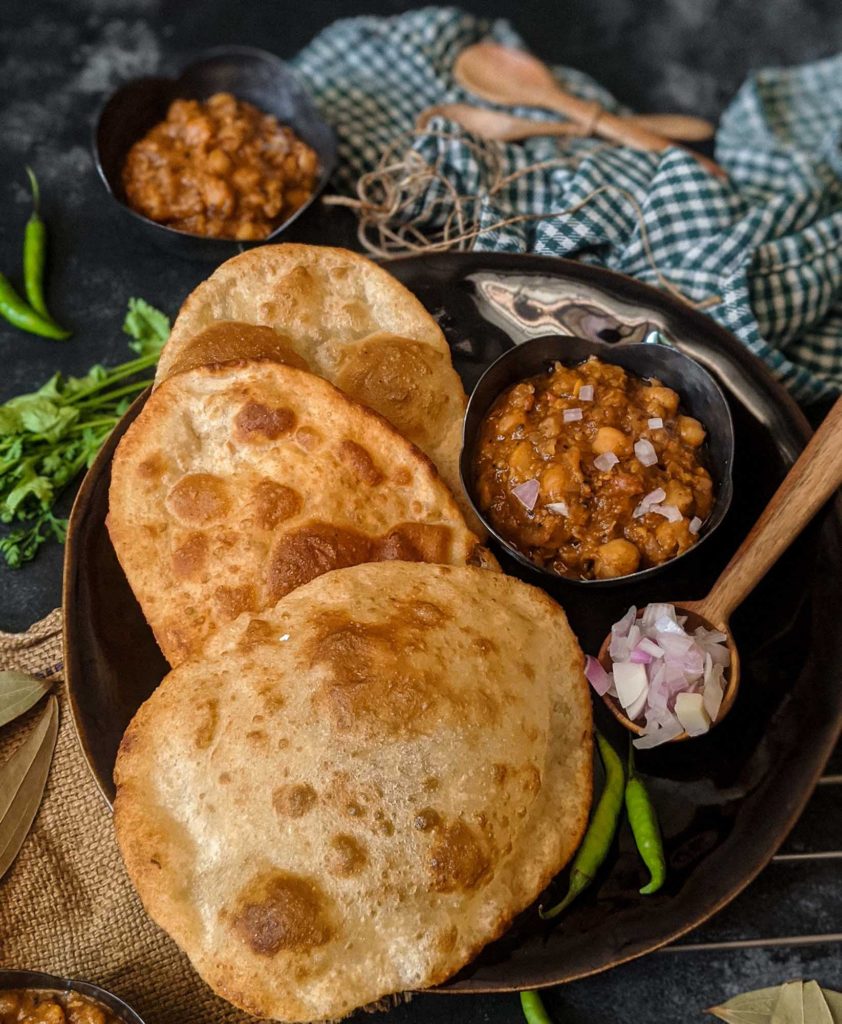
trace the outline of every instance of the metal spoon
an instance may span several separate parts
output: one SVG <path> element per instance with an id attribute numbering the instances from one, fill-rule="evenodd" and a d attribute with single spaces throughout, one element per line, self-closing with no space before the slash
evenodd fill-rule
<path id="1" fill-rule="evenodd" d="M 542 121 L 514 115 L 501 111 L 478 107 L 465 103 L 450 103 L 430 107 L 420 113 L 415 123 L 418 129 L 424 129 L 434 116 L 443 116 L 459 124 L 466 129 L 488 140 L 510 142 L 536 137 L 569 136 L 583 136 L 587 134 L 585 126 L 575 121 Z M 621 120 L 648 128 L 670 138 L 688 141 L 703 141 L 712 137 L 715 130 L 711 123 L 700 118 L 677 114 L 653 114 L 649 115 L 625 115 Z"/>
<path id="2" fill-rule="evenodd" d="M 643 126 L 631 123 L 602 109 L 599 104 L 591 103 L 564 91 L 557 84 L 549 68 L 538 59 L 522 51 L 487 42 L 470 46 L 461 51 L 454 65 L 454 76 L 463 87 L 477 96 L 503 105 L 536 107 L 552 110 L 580 123 L 600 136 L 643 150 L 662 151 L 676 144 Z M 727 177 L 723 167 L 690 149 L 692 157 L 716 177 Z"/>
<path id="3" fill-rule="evenodd" d="M 726 674 L 723 700 L 714 724 L 722 721 L 734 704 L 740 681 L 740 663 L 738 650 L 729 626 L 730 616 L 842 483 L 842 397 L 836 402 L 776 492 L 760 517 L 721 574 L 706 597 L 698 601 L 686 601 L 674 604 L 677 612 L 689 616 L 685 628 L 691 632 L 699 625 L 719 630 L 727 635 L 730 663 Z M 643 727 L 629 719 L 617 699 L 605 694 L 604 701 L 615 716 L 627 729 L 639 735 L 643 733 Z M 599 659 L 605 669 L 611 670 L 609 651 L 610 633 L 600 648 Z M 674 741 L 688 739 L 688 733 L 681 732 Z"/>

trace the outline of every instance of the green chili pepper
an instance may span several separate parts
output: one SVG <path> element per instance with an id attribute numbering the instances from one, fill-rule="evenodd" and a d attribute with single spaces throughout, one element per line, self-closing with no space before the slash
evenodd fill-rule
<path id="1" fill-rule="evenodd" d="M 590 885 L 606 858 L 615 835 L 623 805 L 625 785 L 625 775 L 622 760 L 614 749 L 600 733 L 596 732 L 597 745 L 605 772 L 604 787 L 583 840 L 572 863 L 567 895 L 547 912 L 539 907 L 539 916 L 546 921 L 556 917 L 582 892 Z"/>
<path id="2" fill-rule="evenodd" d="M 25 292 L 30 306 L 42 319 L 55 325 L 60 334 L 55 337 L 65 337 L 70 335 L 58 326 L 48 310 L 44 293 L 44 277 L 46 262 L 46 248 L 47 242 L 46 225 L 40 215 L 40 190 L 37 179 L 31 168 L 27 167 L 33 201 L 33 211 L 27 223 L 24 236 L 23 261 Z"/>
<path id="3" fill-rule="evenodd" d="M 527 1024 L 553 1024 L 549 1016 L 538 993 L 534 991 L 522 991 L 520 995 L 522 1011 Z"/>
<path id="4" fill-rule="evenodd" d="M 0 315 L 13 325 L 27 332 L 45 337 L 56 339 L 63 339 L 69 337 L 69 332 L 63 329 L 51 321 L 45 319 L 31 308 L 17 293 L 5 276 L 0 273 Z"/>
<path id="5" fill-rule="evenodd" d="M 43 293 L 43 284 L 46 254 L 46 226 L 39 213 L 40 192 L 37 180 L 31 168 L 27 166 L 26 171 L 29 178 L 33 202 L 33 210 L 25 229 L 23 255 L 25 291 L 30 306 L 45 319 L 51 320 Z"/>
<path id="6" fill-rule="evenodd" d="M 643 782 L 635 772 L 633 748 L 630 742 L 628 764 L 628 779 L 625 789 L 625 803 L 628 818 L 638 851 L 650 874 L 650 881 L 640 889 L 640 894 L 651 894 L 657 892 L 663 885 L 666 875 L 666 865 L 660 828 L 654 806 Z"/>

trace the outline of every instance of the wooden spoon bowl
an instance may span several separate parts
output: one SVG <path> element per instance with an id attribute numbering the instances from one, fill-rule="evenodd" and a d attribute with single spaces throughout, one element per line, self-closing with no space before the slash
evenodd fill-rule
<path id="1" fill-rule="evenodd" d="M 688 615 L 687 628 L 689 633 L 699 625 L 726 633 L 730 664 L 724 678 L 724 697 L 716 718 L 710 727 L 722 721 L 734 705 L 740 684 L 740 663 L 738 650 L 729 625 L 730 616 L 842 483 L 842 398 L 839 398 L 774 495 L 764 511 L 723 571 L 706 597 L 699 601 L 674 602 L 677 612 Z M 610 711 L 625 728 L 638 735 L 643 735 L 643 725 L 629 719 L 618 700 L 607 694 L 602 698 Z M 608 650 L 611 638 L 610 632 L 600 647 L 598 660 L 609 673 L 613 667 Z M 675 742 L 690 738 L 686 731 L 664 742 Z"/>

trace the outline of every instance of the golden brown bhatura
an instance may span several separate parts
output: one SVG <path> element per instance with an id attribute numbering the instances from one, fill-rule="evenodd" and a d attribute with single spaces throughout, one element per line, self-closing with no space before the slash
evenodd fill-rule
<path id="1" fill-rule="evenodd" d="M 361 255 L 337 248 L 290 244 L 259 247 L 228 260 L 194 290 L 182 306 L 158 365 L 157 382 L 184 368 L 239 358 L 274 358 L 325 377 L 353 398 L 380 413 L 429 456 L 457 498 L 475 532 L 482 530 L 462 491 L 458 468 L 466 396 L 441 329 L 415 296 L 385 270 Z"/>
<path id="2" fill-rule="evenodd" d="M 128 726 L 116 764 L 115 828 L 126 867 L 150 916 L 185 950 L 197 971 L 218 994 L 252 1014 L 286 1021 L 337 1019 L 388 994 L 442 983 L 505 930 L 515 915 L 529 906 L 572 855 L 585 828 L 591 796 L 591 711 L 582 655 L 561 608 L 541 591 L 510 577 L 470 567 L 382 562 L 330 571 L 289 594 L 267 611 L 243 614 L 213 637 L 203 658 L 173 670 Z"/>
<path id="3" fill-rule="evenodd" d="M 184 370 L 157 387 L 119 444 L 113 460 L 108 527 L 119 561 L 167 659 L 174 665 L 198 654 L 211 634 L 243 612 L 257 612 L 321 573 L 360 562 L 397 559 L 457 564 L 484 560 L 477 539 L 429 459 L 375 412 L 353 401 L 324 379 L 273 360 L 246 360 Z"/>

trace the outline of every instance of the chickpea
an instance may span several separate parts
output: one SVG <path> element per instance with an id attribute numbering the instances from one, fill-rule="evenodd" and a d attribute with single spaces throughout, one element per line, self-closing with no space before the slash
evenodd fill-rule
<path id="1" fill-rule="evenodd" d="M 663 503 L 677 507 L 682 514 L 687 514 L 692 507 L 694 499 L 693 493 L 691 489 L 673 478 L 666 483 L 664 488 L 666 496 Z"/>
<path id="2" fill-rule="evenodd" d="M 532 475 L 534 467 L 534 456 L 531 443 L 525 440 L 519 443 L 512 452 L 509 460 L 509 464 L 515 475 L 527 480 Z"/>
<path id="3" fill-rule="evenodd" d="M 230 171 L 232 163 L 230 157 L 219 148 L 215 148 L 208 154 L 207 163 L 208 170 L 215 175 L 224 175 Z"/>
<path id="4" fill-rule="evenodd" d="M 237 224 L 235 231 L 235 238 L 239 240 L 257 240 L 265 236 L 258 225 L 251 221 L 247 220 L 240 220 Z"/>
<path id="5" fill-rule="evenodd" d="M 617 538 L 601 545 L 597 550 L 594 565 L 595 576 L 601 579 L 612 578 L 631 574 L 638 569 L 640 562 L 640 552 L 634 544 L 623 538 Z"/>
<path id="6" fill-rule="evenodd" d="M 86 1001 L 78 1000 L 72 1000 L 68 1002 L 68 1009 L 70 1013 L 70 1024 L 105 1024 L 105 1014 L 102 1009 Z"/>
<path id="7" fill-rule="evenodd" d="M 525 422 L 525 417 L 524 410 L 517 408 L 507 408 L 498 419 L 495 432 L 499 435 L 507 435 L 513 433 L 517 427 L 522 426 Z"/>
<path id="8" fill-rule="evenodd" d="M 317 157 L 315 151 L 308 147 L 302 146 L 299 144 L 296 148 L 296 155 L 299 170 L 302 176 L 309 177 L 314 177 L 317 170 Z"/>
<path id="9" fill-rule="evenodd" d="M 619 455 L 629 455 L 632 450 L 632 443 L 630 437 L 618 429 L 611 427 L 599 427 L 591 445 L 592 451 L 598 455 L 610 452 Z"/>
<path id="10" fill-rule="evenodd" d="M 203 115 L 197 115 L 188 120 L 184 127 L 183 136 L 188 147 L 197 148 L 207 143 L 212 136 L 213 132 L 213 125 L 210 119 Z"/>
<path id="11" fill-rule="evenodd" d="M 291 210 L 296 209 L 305 203 L 309 197 L 311 193 L 310 189 L 304 188 L 293 188 L 288 191 L 285 198 L 287 207 Z"/>
<path id="12" fill-rule="evenodd" d="M 563 428 L 563 415 L 558 412 L 551 412 L 541 420 L 538 426 L 538 430 L 543 437 L 555 439 L 559 437 Z"/>
<path id="13" fill-rule="evenodd" d="M 40 1004 L 28 1015 L 27 1019 L 34 1024 L 65 1024 L 66 1020 L 66 1016 L 62 1007 L 56 1003 L 50 1002 Z"/>
<path id="14" fill-rule="evenodd" d="M 664 414 L 673 415 L 678 411 L 679 397 L 677 393 L 669 388 L 661 386 L 650 386 L 641 389 L 641 399 L 646 409 L 654 415 Z"/>
<path id="15" fill-rule="evenodd" d="M 527 411 L 531 411 L 535 403 L 535 391 L 534 386 L 526 382 L 522 382 L 514 387 L 510 393 L 506 405 Z"/>
<path id="16" fill-rule="evenodd" d="M 575 490 L 575 486 L 572 482 L 567 468 L 562 463 L 554 463 L 544 470 L 540 479 L 542 495 L 552 501 L 563 497 L 568 490 Z"/>
<path id="17" fill-rule="evenodd" d="M 657 526 L 655 530 L 655 538 L 660 549 L 658 561 L 664 561 L 686 550 L 692 545 L 694 538 L 689 532 L 689 522 L 685 519 L 675 522 L 666 520 Z"/>
<path id="18" fill-rule="evenodd" d="M 706 435 L 705 429 L 699 421 L 692 417 L 681 415 L 677 421 L 679 434 L 683 442 L 697 448 L 704 442 Z"/>
<path id="19" fill-rule="evenodd" d="M 220 178 L 209 176 L 204 180 L 202 190 L 204 201 L 211 212 L 216 213 L 224 217 L 229 215 L 233 212 L 235 200 L 234 195 L 227 183 Z"/>

